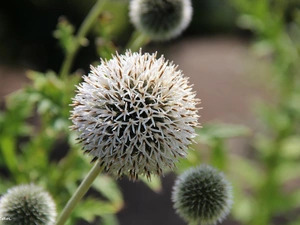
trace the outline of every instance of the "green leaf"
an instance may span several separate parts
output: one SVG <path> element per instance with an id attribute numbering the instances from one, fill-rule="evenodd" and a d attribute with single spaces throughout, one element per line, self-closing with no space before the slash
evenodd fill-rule
<path id="1" fill-rule="evenodd" d="M 294 92 L 287 101 L 286 103 L 291 110 L 292 110 L 297 114 L 299 114 L 300 112 L 300 106 L 299 101 L 300 103 L 300 93 L 298 92 Z"/>
<path id="2" fill-rule="evenodd" d="M 299 136 L 295 136 L 290 136 L 281 141 L 280 146 L 280 156 L 285 158 L 292 159 L 299 159 L 300 157 L 300 140 Z"/>
<path id="3" fill-rule="evenodd" d="M 161 180 L 159 176 L 151 176 L 151 181 L 150 181 L 144 176 L 140 176 L 139 179 L 145 183 L 149 188 L 155 192 L 159 193 L 162 189 L 162 185 Z"/>
<path id="4" fill-rule="evenodd" d="M 114 54 L 117 50 L 116 46 L 115 46 L 111 40 L 105 40 L 101 38 L 97 38 L 96 43 L 96 48 L 98 55 L 102 58 L 108 59 L 107 60 L 112 58 L 112 54 Z M 98 65 L 98 62 L 97 63 Z"/>
<path id="5" fill-rule="evenodd" d="M 83 218 L 90 223 L 92 223 L 97 215 L 98 216 L 109 214 L 113 214 L 117 212 L 118 211 L 115 206 L 111 203 L 89 197 L 77 205 L 75 210 L 74 211 L 74 215 L 75 213 L 76 217 Z"/>
<path id="6" fill-rule="evenodd" d="M 242 28 L 245 29 L 253 30 L 257 29 L 261 30 L 262 29 L 264 25 L 262 21 L 256 17 L 252 15 L 246 14 L 244 14 L 240 16 L 237 21 L 237 25 Z"/>
<path id="7" fill-rule="evenodd" d="M 18 172 L 18 161 L 16 152 L 16 148 L 15 143 L 16 143 L 16 139 L 10 136 L 1 135 L 0 145 L 0 149 L 4 160 L 7 167 L 12 174 L 16 175 Z"/>
<path id="8" fill-rule="evenodd" d="M 7 190 L 15 185 L 16 184 L 12 182 L 11 179 L 9 180 L 2 179 L 0 183 L 0 195 L 1 195 L 7 192 Z"/>
<path id="9" fill-rule="evenodd" d="M 228 167 L 230 175 L 239 181 L 240 185 L 241 186 L 245 188 L 255 188 L 253 189 L 259 188 L 259 187 L 264 179 L 264 174 L 260 168 L 259 169 L 259 164 L 255 162 L 241 156 L 235 155 L 230 155 L 230 157 Z"/>
<path id="10" fill-rule="evenodd" d="M 101 217 L 102 219 L 102 223 L 100 224 L 105 225 L 119 225 L 119 222 L 117 216 L 113 214 L 105 214 L 107 215 L 102 215 Z"/>
<path id="11" fill-rule="evenodd" d="M 66 107 L 63 107 L 63 99 L 67 97 L 71 100 L 71 96 L 69 97 L 65 94 L 70 94 L 66 90 L 65 86 L 70 84 L 65 84 L 53 71 L 49 71 L 45 73 L 42 73 L 34 71 L 29 71 L 28 76 L 33 82 L 33 84 L 25 89 L 25 92 L 29 101 L 34 104 L 37 104 L 37 110 L 40 115 L 47 115 L 47 119 L 52 119 L 60 115 L 64 109 L 69 107 L 68 106 L 66 103 Z M 51 120 L 51 124 L 55 123 Z"/>
<path id="12" fill-rule="evenodd" d="M 121 191 L 119 189 L 117 184 L 115 180 L 108 176 L 103 174 L 99 175 L 95 181 L 94 181 L 92 186 L 102 194 L 108 199 L 116 206 L 120 208 L 123 206 L 123 199 Z"/>
<path id="13" fill-rule="evenodd" d="M 32 82 L 32 86 L 36 92 L 38 90 L 43 90 L 45 86 L 46 86 L 48 81 L 47 80 L 46 74 L 40 72 L 34 71 L 28 71 L 27 73 L 27 77 L 31 80 L 32 80 L 33 84 Z"/>
<path id="14" fill-rule="evenodd" d="M 300 189 L 297 189 L 295 192 L 291 193 L 290 198 L 290 202 L 288 202 L 292 205 L 291 208 L 293 207 L 294 208 L 299 207 L 300 197 Z"/>
<path id="15" fill-rule="evenodd" d="M 201 129 L 197 129 L 196 131 L 198 135 L 195 140 L 198 141 L 202 143 L 210 145 L 214 139 L 226 139 L 236 137 L 244 136 L 248 136 L 251 134 L 251 130 L 245 126 L 244 125 L 226 124 L 207 124 Z"/>
<path id="16" fill-rule="evenodd" d="M 266 126 L 269 126 L 270 130 L 276 131 L 279 132 L 284 131 L 290 128 L 292 122 L 288 114 L 284 112 L 282 108 L 273 107 L 269 106 L 264 103 L 260 103 L 257 107 L 259 115 L 261 116 Z"/>
<path id="17" fill-rule="evenodd" d="M 51 101 L 52 100 L 46 99 L 44 99 L 40 101 L 37 106 L 37 111 L 39 114 L 43 114 L 51 112 L 53 114 L 57 114 L 59 110 Z"/>
<path id="18" fill-rule="evenodd" d="M 69 23 L 65 17 L 60 17 L 57 25 L 57 29 L 54 31 L 53 36 L 60 41 L 59 42 L 59 43 L 62 48 L 65 52 L 69 52 L 73 51 L 75 44 L 74 46 L 75 39 L 74 35 L 75 29 L 73 25 Z"/>
<path id="19" fill-rule="evenodd" d="M 255 199 L 242 188 L 239 186 L 241 182 L 240 181 L 236 181 L 233 185 L 233 201 L 234 201 L 231 212 L 235 219 L 242 222 L 242 224 L 249 224 L 249 222 L 252 218 L 254 214 L 254 211 L 256 207 L 255 205 L 256 203 Z"/>
<path id="20" fill-rule="evenodd" d="M 57 132 L 61 131 L 65 131 L 67 132 L 69 131 L 70 121 L 68 119 L 62 118 L 58 118 L 54 121 L 53 126 L 54 130 Z"/>
<path id="21" fill-rule="evenodd" d="M 279 183 L 284 184 L 290 183 L 290 185 L 293 180 L 297 180 L 299 177 L 300 165 L 298 161 L 293 162 L 289 160 L 282 160 L 280 164 L 277 166 L 276 171 L 276 181 L 277 179 Z"/>
<path id="22" fill-rule="evenodd" d="M 183 172 L 191 167 L 194 167 L 201 164 L 201 161 L 200 150 L 196 148 L 197 149 L 193 150 L 189 149 L 186 158 L 181 158 L 177 164 L 176 162 L 177 170 L 175 172 L 179 174 L 183 173 Z"/>

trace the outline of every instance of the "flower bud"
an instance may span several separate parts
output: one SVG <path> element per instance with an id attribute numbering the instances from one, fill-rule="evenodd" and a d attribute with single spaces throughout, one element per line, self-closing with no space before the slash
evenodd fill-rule
<path id="1" fill-rule="evenodd" d="M 153 40 L 162 41 L 174 38 L 181 34 L 183 30 L 187 28 L 191 20 L 192 14 L 192 8 L 190 0 L 132 0 L 130 4 L 130 18 L 135 27 L 143 33 L 149 36 Z"/>
<path id="2" fill-rule="evenodd" d="M 0 211 L 1 225 L 52 225 L 55 223 L 56 213 L 56 207 L 54 202 L 51 196 L 41 188 L 32 184 L 28 185 L 22 185 L 16 186 L 8 190 L 0 199 Z"/>
<path id="3" fill-rule="evenodd" d="M 198 223 L 202 225 L 211 225 L 222 221 L 229 213 L 232 203 L 232 199 L 231 186 L 222 173 L 211 167 L 206 165 L 202 165 L 195 168 L 192 168 L 186 171 L 177 179 L 173 188 L 172 198 L 176 211 L 185 221 L 189 222 Z"/>

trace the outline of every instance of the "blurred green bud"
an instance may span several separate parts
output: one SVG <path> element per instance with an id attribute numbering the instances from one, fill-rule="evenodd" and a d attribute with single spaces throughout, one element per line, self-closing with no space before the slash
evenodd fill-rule
<path id="1" fill-rule="evenodd" d="M 176 211 L 182 218 L 188 222 L 194 222 L 204 225 L 208 225 L 215 224 L 222 221 L 229 213 L 232 203 L 232 199 L 231 186 L 222 173 L 211 167 L 206 165 L 202 165 L 188 170 L 178 177 L 173 188 L 172 198 Z"/>
<path id="2" fill-rule="evenodd" d="M 32 184 L 28 185 L 22 185 L 16 186 L 8 190 L 0 199 L 0 217 L 2 225 L 52 225 L 55 223 L 56 213 L 56 207 L 54 202 L 51 196 L 41 188 Z"/>
<path id="3" fill-rule="evenodd" d="M 193 10 L 191 4 L 191 0 L 131 0 L 130 7 L 130 18 L 135 27 L 143 33 L 150 37 L 153 40 L 162 41 L 174 38 L 178 36 L 186 29 L 189 24 L 191 20 Z"/>

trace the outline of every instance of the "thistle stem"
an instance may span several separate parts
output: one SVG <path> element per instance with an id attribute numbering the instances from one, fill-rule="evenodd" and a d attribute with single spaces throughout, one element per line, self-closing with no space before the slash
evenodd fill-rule
<path id="1" fill-rule="evenodd" d="M 91 28 L 96 18 L 98 17 L 102 10 L 104 5 L 107 0 L 98 0 L 84 20 L 80 27 L 76 36 L 74 40 L 73 47 L 70 51 L 67 52 L 63 63 L 61 68 L 60 73 L 61 78 L 66 79 L 69 73 L 74 59 L 80 47 L 82 41 L 85 37 Z"/>
<path id="2" fill-rule="evenodd" d="M 67 204 L 64 208 L 58 219 L 56 223 L 56 225 L 61 225 L 65 224 L 65 223 L 78 202 L 79 202 L 88 190 L 100 172 L 102 171 L 103 167 L 100 167 L 98 163 L 95 163 L 95 164 L 77 189 L 76 191 L 70 199 Z"/>
<path id="3" fill-rule="evenodd" d="M 134 31 L 131 36 L 131 37 L 126 46 L 124 50 L 129 49 L 133 52 L 137 51 L 142 47 L 150 42 L 150 38 L 147 36 L 143 34 L 138 31 Z"/>

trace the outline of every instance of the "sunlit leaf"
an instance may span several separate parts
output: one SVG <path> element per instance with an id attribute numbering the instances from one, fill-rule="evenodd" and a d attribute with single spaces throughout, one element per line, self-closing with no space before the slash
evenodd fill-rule
<path id="1" fill-rule="evenodd" d="M 152 180 L 148 180 L 145 176 L 139 176 L 139 179 L 145 183 L 150 189 L 158 193 L 162 190 L 162 185 L 160 177 L 156 176 L 152 176 L 151 179 Z"/>

